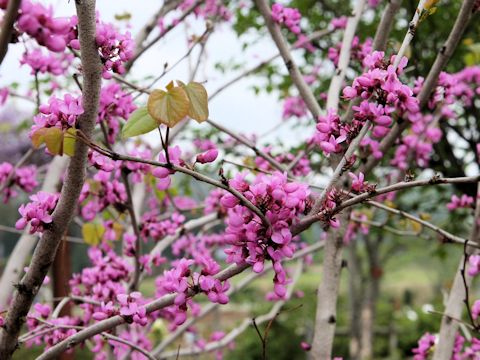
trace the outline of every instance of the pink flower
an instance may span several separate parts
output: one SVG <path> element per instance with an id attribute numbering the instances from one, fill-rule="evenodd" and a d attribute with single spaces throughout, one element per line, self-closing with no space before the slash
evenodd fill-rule
<path id="1" fill-rule="evenodd" d="M 203 164 L 210 163 L 214 161 L 215 161 L 218 156 L 218 150 L 216 149 L 211 149 L 202 154 L 198 154 L 196 158 L 196 162 Z"/>
<path id="2" fill-rule="evenodd" d="M 31 235 L 37 232 L 43 232 L 46 226 L 52 222 L 51 214 L 55 208 L 59 198 L 59 194 L 52 194 L 40 191 L 37 194 L 30 196 L 31 202 L 20 206 L 19 213 L 23 216 L 16 223 L 15 227 L 19 230 L 23 230 L 28 224 L 32 225 L 29 231 Z"/>
<path id="3" fill-rule="evenodd" d="M 469 259 L 469 264 L 468 275 L 473 277 L 479 274 L 480 274 L 480 255 L 470 255 L 468 261 Z"/>

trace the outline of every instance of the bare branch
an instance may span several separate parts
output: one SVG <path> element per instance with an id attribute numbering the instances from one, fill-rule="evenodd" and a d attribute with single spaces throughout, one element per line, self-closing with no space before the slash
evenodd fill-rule
<path id="1" fill-rule="evenodd" d="M 312 91 L 306 83 L 292 57 L 286 41 L 283 36 L 279 27 L 273 20 L 271 16 L 271 12 L 268 4 L 266 0 L 254 0 L 259 10 L 265 21 L 267 27 L 279 51 L 292 79 L 307 107 L 316 120 L 321 114 L 321 108 L 316 99 Z"/>

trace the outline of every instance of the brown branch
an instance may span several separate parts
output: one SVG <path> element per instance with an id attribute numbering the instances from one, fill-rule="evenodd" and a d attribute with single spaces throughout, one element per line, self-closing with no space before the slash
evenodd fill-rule
<path id="1" fill-rule="evenodd" d="M 254 0 L 260 12 L 264 19 L 271 36 L 277 47 L 293 82 L 297 88 L 301 96 L 312 115 L 316 120 L 321 114 L 321 108 L 316 99 L 312 91 L 306 83 L 291 54 L 287 43 L 282 34 L 279 26 L 273 20 L 269 6 L 266 0 Z"/>
<path id="2" fill-rule="evenodd" d="M 6 11 L 2 19 L 2 26 L 0 34 L 0 65 L 1 65 L 7 53 L 9 44 L 11 40 L 12 35 L 14 28 L 14 23 L 18 16 L 18 12 L 21 5 L 22 0 L 9 0 Z"/>
<path id="3" fill-rule="evenodd" d="M 71 159 L 60 198 L 55 210 L 52 215 L 53 220 L 51 226 L 43 234 L 35 250 L 27 273 L 18 285 L 5 322 L 5 326 L 1 329 L 0 338 L 0 358 L 6 360 L 10 359 L 17 346 L 17 342 L 20 330 L 31 306 L 55 257 L 58 246 L 65 233 L 78 205 L 78 200 L 84 181 L 86 170 L 88 147 L 81 142 L 76 142 L 74 155 Z M 79 118 L 78 124 L 79 128 L 88 139 L 91 135 L 97 118 L 102 66 L 95 41 L 95 0 L 83 0 L 75 3 L 79 20 L 79 37 L 82 50 L 81 56 L 82 66 L 85 74 L 84 81 L 83 103 L 85 111 Z"/>

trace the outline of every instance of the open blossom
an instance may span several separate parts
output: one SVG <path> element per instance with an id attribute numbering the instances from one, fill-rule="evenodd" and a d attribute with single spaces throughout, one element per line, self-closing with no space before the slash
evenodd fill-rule
<path id="1" fill-rule="evenodd" d="M 35 131 L 41 128 L 45 128 L 56 127 L 62 130 L 64 130 L 75 127 L 79 115 L 81 115 L 84 111 L 81 100 L 81 97 L 74 97 L 70 94 L 66 94 L 63 99 L 52 96 L 49 100 L 48 104 L 44 104 L 39 107 L 40 113 L 34 117 L 34 124 L 31 129 L 30 136 L 32 136 Z"/>
<path id="2" fill-rule="evenodd" d="M 368 188 L 368 182 L 365 182 L 365 178 L 363 173 L 361 171 L 358 175 L 358 176 L 351 172 L 350 171 L 349 175 L 352 180 L 351 189 L 359 193 L 361 193 L 367 190 Z"/>
<path id="3" fill-rule="evenodd" d="M 22 217 L 17 221 L 15 227 L 19 230 L 23 230 L 28 224 L 32 225 L 29 231 L 31 235 L 37 232 L 43 232 L 46 226 L 52 222 L 51 214 L 55 208 L 59 198 L 59 195 L 40 191 L 37 194 L 30 196 L 31 202 L 20 206 L 19 211 Z"/>
<path id="4" fill-rule="evenodd" d="M 146 326 L 147 322 L 146 310 L 144 306 L 142 306 L 141 301 L 142 297 L 140 292 L 133 292 L 129 294 L 118 294 L 116 298 L 120 305 L 120 315 L 130 317 L 132 317 L 133 321 L 142 326 Z"/>

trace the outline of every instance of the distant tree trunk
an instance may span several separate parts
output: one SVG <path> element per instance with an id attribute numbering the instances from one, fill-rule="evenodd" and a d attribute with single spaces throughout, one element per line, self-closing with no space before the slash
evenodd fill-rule
<path id="1" fill-rule="evenodd" d="M 374 353 L 373 345 L 375 320 L 376 316 L 376 307 L 378 299 L 380 282 L 382 274 L 381 266 L 378 251 L 380 240 L 379 238 L 373 240 L 366 237 L 365 242 L 367 249 L 367 254 L 369 265 L 369 280 L 365 295 L 364 302 L 362 307 L 361 324 L 362 322 L 361 337 L 361 352 L 360 357 L 362 360 L 373 359 Z"/>
<path id="2" fill-rule="evenodd" d="M 57 300 L 59 299 L 68 296 L 70 292 L 69 283 L 71 276 L 72 269 L 71 264 L 71 252 L 70 254 L 71 247 L 68 241 L 62 241 L 53 264 L 52 271 L 53 276 L 52 283 L 54 300 L 54 307 L 62 300 Z M 59 316 L 70 316 L 72 307 L 71 302 L 64 305 L 59 314 Z M 59 356 L 57 360 L 74 360 L 74 352 L 69 353 L 64 353 Z"/>
<path id="3" fill-rule="evenodd" d="M 349 349 L 350 359 L 355 360 L 359 359 L 361 351 L 361 329 L 362 331 L 361 316 L 362 304 L 364 288 L 362 278 L 360 259 L 357 250 L 357 239 L 354 239 L 348 247 L 348 265 L 347 265 L 349 276 L 349 295 L 348 297 L 350 301 L 350 338 Z"/>

